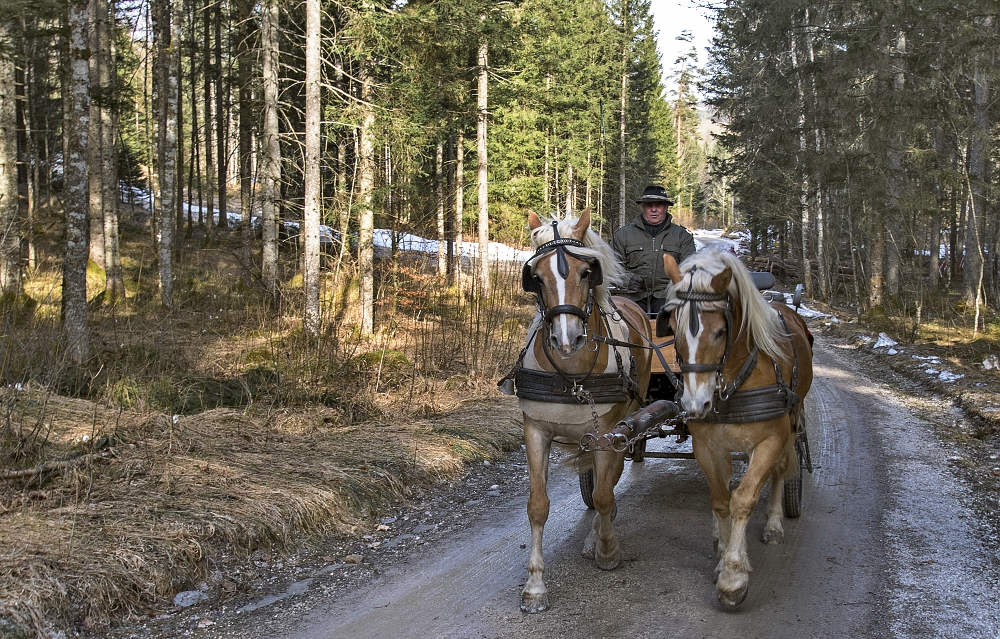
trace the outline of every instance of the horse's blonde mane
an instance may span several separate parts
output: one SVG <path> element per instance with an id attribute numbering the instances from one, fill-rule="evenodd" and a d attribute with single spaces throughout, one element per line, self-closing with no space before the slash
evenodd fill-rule
<path id="1" fill-rule="evenodd" d="M 611 246 L 592 229 L 588 228 L 583 240 L 584 247 L 569 247 L 570 252 L 586 257 L 596 258 L 601 265 L 603 276 L 603 283 L 595 288 L 595 300 L 607 311 L 611 311 L 608 286 L 621 286 L 625 280 L 626 271 L 619 262 Z M 554 239 L 552 224 L 555 218 L 541 217 L 542 225 L 531 231 L 531 247 L 536 250 L 541 245 Z M 558 221 L 557 226 L 560 238 L 567 238 L 572 237 L 579 218 L 565 218 Z"/>
<path id="2" fill-rule="evenodd" d="M 688 321 L 689 305 L 676 298 L 676 291 L 689 289 L 702 292 L 713 292 L 711 280 L 728 266 L 733 274 L 727 292 L 740 307 L 742 318 L 741 330 L 749 329 L 750 337 L 760 350 L 776 361 L 788 361 L 790 357 L 787 346 L 788 339 L 778 313 L 769 305 L 758 291 L 745 266 L 732 252 L 708 249 L 689 256 L 679 266 L 682 278 L 678 284 L 672 284 L 668 289 L 667 308 L 676 313 L 676 324 L 683 327 Z M 725 301 L 714 302 L 699 302 L 703 307 L 711 309 L 725 309 Z"/>

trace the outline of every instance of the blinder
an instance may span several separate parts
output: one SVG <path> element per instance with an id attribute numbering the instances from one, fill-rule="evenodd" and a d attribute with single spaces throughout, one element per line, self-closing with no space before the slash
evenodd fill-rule
<path id="1" fill-rule="evenodd" d="M 674 335 L 674 331 L 670 325 L 671 311 L 664 307 L 657 314 L 655 327 L 656 337 L 666 337 Z"/>
<path id="2" fill-rule="evenodd" d="M 696 306 L 696 302 L 711 302 L 726 301 L 725 315 L 726 323 L 726 346 L 722 359 L 716 364 L 694 364 L 679 362 L 680 372 L 689 373 L 721 372 L 730 353 L 732 342 L 732 311 L 728 293 L 689 291 L 678 291 L 675 296 L 689 305 L 689 330 L 692 335 L 696 335 L 700 328 L 700 315 L 699 310 Z M 657 331 L 659 336 L 660 315 L 657 319 Z M 669 313 L 666 317 L 666 321 L 669 322 Z"/>
<path id="3" fill-rule="evenodd" d="M 558 257 L 558 267 L 560 274 L 564 278 L 568 276 L 568 265 L 565 258 L 567 254 L 576 259 L 586 262 L 590 268 L 589 279 L 589 287 L 592 289 L 603 284 L 603 271 L 600 261 L 595 258 L 581 256 L 570 251 L 565 247 L 586 247 L 583 243 L 571 238 L 559 238 L 556 231 L 556 238 L 539 246 L 534 255 L 526 261 L 522 269 L 522 290 L 528 293 L 536 294 L 540 292 L 539 281 L 534 272 L 534 264 L 538 258 L 556 250 Z"/>

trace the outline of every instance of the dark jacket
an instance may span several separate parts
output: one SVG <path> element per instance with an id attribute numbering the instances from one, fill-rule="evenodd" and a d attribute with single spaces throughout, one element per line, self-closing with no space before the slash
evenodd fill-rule
<path id="1" fill-rule="evenodd" d="M 665 224 L 655 237 L 651 236 L 644 224 L 640 214 L 629 224 L 618 230 L 613 237 L 612 246 L 625 268 L 637 277 L 632 277 L 630 284 L 620 293 L 634 301 L 644 300 L 649 296 L 663 299 L 666 295 L 666 289 L 670 282 L 663 268 L 663 255 L 668 252 L 679 262 L 694 253 L 696 249 L 693 237 L 689 231 L 682 226 L 672 223 L 672 216 L 667 215 Z"/>

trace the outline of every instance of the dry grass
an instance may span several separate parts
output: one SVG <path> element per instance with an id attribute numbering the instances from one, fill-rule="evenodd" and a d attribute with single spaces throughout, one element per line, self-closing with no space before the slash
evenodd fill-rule
<path id="1" fill-rule="evenodd" d="M 406 496 L 410 486 L 457 473 L 466 461 L 499 458 L 521 441 L 513 402 L 498 399 L 466 404 L 441 417 L 415 422 L 373 422 L 345 425 L 338 413 L 328 408 L 283 409 L 266 412 L 220 409 L 174 418 L 159 414 L 121 412 L 89 401 L 61 398 L 32 387 L 23 391 L 6 390 L 10 418 L 16 423 L 43 422 L 48 433 L 49 457 L 79 455 L 100 441 L 112 443 L 110 458 L 72 466 L 67 472 L 0 484 L 0 632 L 43 636 L 86 620 L 88 625 L 101 625 L 112 619 L 146 614 L 203 575 L 208 558 L 219 554 L 248 555 L 257 549 L 282 552 L 317 534 L 351 534 L 361 519 L 376 514 L 382 506 Z"/>
<path id="2" fill-rule="evenodd" d="M 285 551 L 323 535 L 352 535 L 359 522 L 407 495 L 412 488 L 459 472 L 467 461 L 498 458 L 521 442 L 513 402 L 497 397 L 495 381 L 514 362 L 533 313 L 529 299 L 519 292 L 519 265 L 500 268 L 489 295 L 477 297 L 433 275 L 433 263 L 401 256 L 376 262 L 376 336 L 361 336 L 357 330 L 357 276 L 349 259 L 338 268 L 326 255 L 321 295 L 324 331 L 317 337 L 302 334 L 302 294 L 294 242 L 282 243 L 282 299 L 275 304 L 243 276 L 238 259 L 238 234 L 198 232 L 182 240 L 175 268 L 175 305 L 167 310 L 159 302 L 157 266 L 146 218 L 121 209 L 122 261 L 127 297 L 110 306 L 102 296 L 103 274 L 93 264 L 88 270 L 91 359 L 79 366 L 66 361 L 60 326 L 62 218 L 53 212 L 45 233 L 36 234 L 40 265 L 26 274 L 25 291 L 33 304 L 27 312 L 0 299 L 0 477 L 59 465 L 59 469 L 0 481 L 0 636 L 46 636 L 82 626 L 93 628 L 164 607 L 176 591 L 192 587 L 218 558 Z"/>

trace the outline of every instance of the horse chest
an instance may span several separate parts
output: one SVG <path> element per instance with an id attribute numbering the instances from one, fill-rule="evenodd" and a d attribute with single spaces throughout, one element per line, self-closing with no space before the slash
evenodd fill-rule
<path id="1" fill-rule="evenodd" d="M 565 425 L 589 425 L 588 430 L 592 429 L 594 413 L 600 418 L 608 414 L 616 405 L 612 403 L 595 403 L 593 411 L 588 403 L 574 404 L 557 403 L 519 398 L 519 406 L 526 416 L 537 421 Z M 618 347 L 619 359 L 607 347 L 601 347 L 596 366 L 592 369 L 591 373 L 618 373 L 624 376 L 631 375 L 631 363 L 627 349 Z M 526 352 L 522 366 L 527 370 L 552 370 L 543 352 L 539 338 L 543 331 L 535 332 L 533 340 Z M 610 322 L 610 331 L 613 337 L 622 341 L 628 341 L 628 328 L 619 322 Z M 573 372 L 580 370 L 590 370 L 589 361 L 584 365 L 571 366 L 568 358 L 563 362 L 556 357 L 560 367 L 565 366 Z M 589 353 L 582 353 L 573 357 L 586 357 Z M 618 364 L 620 358 L 621 371 Z M 537 323 L 541 318 L 536 318 Z"/>

